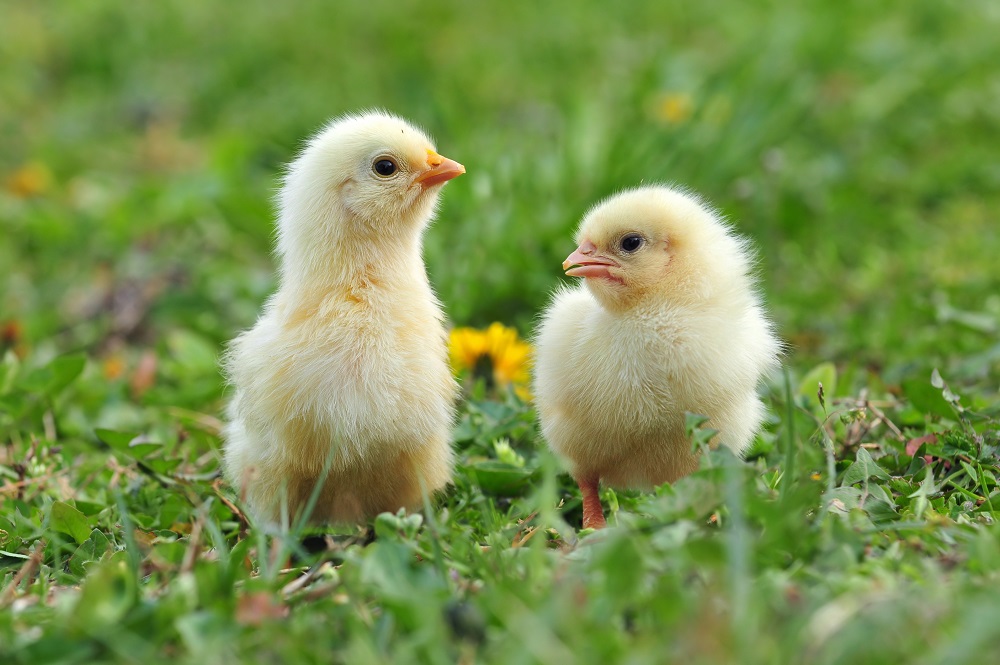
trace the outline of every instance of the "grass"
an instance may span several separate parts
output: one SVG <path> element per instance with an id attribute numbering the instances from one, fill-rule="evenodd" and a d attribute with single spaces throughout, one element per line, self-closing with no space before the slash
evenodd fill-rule
<path id="1" fill-rule="evenodd" d="M 997 530 L 1000 348 L 1000 235 L 996 231 L 1000 176 L 992 140 L 999 130 L 997 8 L 985 0 L 955 3 L 639 3 L 615 10 L 590 2 L 497 6 L 450 2 L 286 3 L 183 3 L 134 5 L 98 0 L 81 5 L 3 2 L 0 150 L 0 325 L 0 657 L 6 662 L 594 662 L 987 663 L 1000 659 L 1000 535 Z M 383 515 L 361 530 L 275 535 L 243 527 L 231 491 L 217 481 L 220 416 L 225 397 L 216 366 L 222 343 L 251 323 L 273 284 L 271 199 L 280 169 L 303 138 L 335 114 L 372 106 L 386 107 L 422 124 L 470 173 L 449 187 L 425 248 L 430 274 L 454 325 L 514 324 L 526 335 L 558 279 L 576 220 L 599 197 L 641 181 L 678 181 L 713 200 L 760 248 L 762 287 L 791 351 L 784 376 L 763 388 L 772 416 L 746 463 L 713 451 L 697 473 L 655 493 L 604 493 L 617 529 L 580 535 L 579 496 L 538 435 L 531 406 L 468 377 L 455 439 L 461 463 L 454 485 L 423 517 Z"/>

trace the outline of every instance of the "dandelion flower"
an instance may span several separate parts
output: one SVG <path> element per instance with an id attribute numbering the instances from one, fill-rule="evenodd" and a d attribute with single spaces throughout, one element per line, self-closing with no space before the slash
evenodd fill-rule
<path id="1" fill-rule="evenodd" d="M 6 188 L 10 193 L 19 198 L 30 198 L 44 194 L 52 185 L 52 174 L 44 164 L 33 162 L 24 165 L 8 177 L 6 183 Z"/>
<path id="2" fill-rule="evenodd" d="M 661 94 L 657 99 L 654 110 L 656 117 L 660 120 L 670 124 L 681 124 L 688 120 L 691 116 L 693 111 L 693 102 L 692 98 L 689 94 L 683 93 L 672 92 Z"/>
<path id="3" fill-rule="evenodd" d="M 469 328 L 456 328 L 451 332 L 449 346 L 451 365 L 456 374 L 468 373 L 475 377 L 485 378 L 488 387 L 495 387 L 505 388 L 510 385 L 522 399 L 527 399 L 529 395 L 527 387 L 530 382 L 529 368 L 531 348 L 529 344 L 519 338 L 516 330 L 498 323 L 494 323 L 484 330 Z"/>

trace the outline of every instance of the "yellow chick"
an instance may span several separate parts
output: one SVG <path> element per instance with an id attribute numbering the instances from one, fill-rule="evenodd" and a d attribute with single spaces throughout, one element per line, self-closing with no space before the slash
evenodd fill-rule
<path id="1" fill-rule="evenodd" d="M 304 509 L 317 483 L 323 485 L 310 518 L 314 523 L 359 521 L 384 511 L 420 507 L 423 495 L 443 487 L 450 479 L 454 462 L 449 440 L 457 386 L 449 368 L 442 311 L 428 281 L 422 257 L 422 234 L 431 221 L 443 184 L 465 172 L 463 165 L 439 155 L 428 136 L 399 118 L 379 111 L 338 118 L 312 138 L 288 168 L 278 198 L 277 253 L 280 258 L 280 285 L 254 326 L 230 342 L 223 369 L 235 391 L 228 410 L 224 456 L 225 474 L 258 519 L 277 524 L 285 510 L 292 517 Z"/>
<path id="2" fill-rule="evenodd" d="M 557 291 L 536 332 L 534 392 L 542 430 L 551 448 L 568 462 L 583 496 L 583 528 L 606 526 L 598 493 L 599 483 L 622 488 L 644 488 L 674 480 L 696 469 L 698 461 L 685 434 L 685 411 L 708 416 L 707 426 L 719 431 L 714 440 L 740 454 L 749 446 L 761 422 L 764 408 L 755 391 L 762 376 L 778 365 L 781 347 L 763 310 L 752 275 L 753 261 L 750 245 L 693 195 L 663 186 L 646 186 L 623 192 L 594 206 L 583 219 L 577 234 L 578 247 L 562 264 L 567 275 L 584 278 L 583 286 Z"/>

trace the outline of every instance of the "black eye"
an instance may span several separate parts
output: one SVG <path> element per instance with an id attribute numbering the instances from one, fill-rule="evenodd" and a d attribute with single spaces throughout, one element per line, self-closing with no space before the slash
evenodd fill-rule
<path id="1" fill-rule="evenodd" d="M 373 168 L 376 174 L 385 177 L 393 175 L 397 169 L 397 165 L 391 159 L 379 159 L 374 163 Z"/>
<path id="2" fill-rule="evenodd" d="M 621 239 L 620 244 L 621 249 L 625 252 L 630 253 L 637 251 L 642 245 L 644 241 L 643 236 L 636 234 L 628 234 Z"/>

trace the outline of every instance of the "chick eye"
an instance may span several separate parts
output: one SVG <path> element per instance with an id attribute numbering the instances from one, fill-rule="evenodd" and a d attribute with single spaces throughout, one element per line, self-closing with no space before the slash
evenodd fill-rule
<path id="1" fill-rule="evenodd" d="M 643 236 L 636 234 L 628 234 L 621 239 L 620 244 L 622 251 L 629 253 L 635 252 L 641 247 L 644 242 Z"/>
<path id="2" fill-rule="evenodd" d="M 385 177 L 393 175 L 397 169 L 396 163 L 392 160 L 383 158 L 376 161 L 373 165 L 374 172 L 380 176 Z"/>

